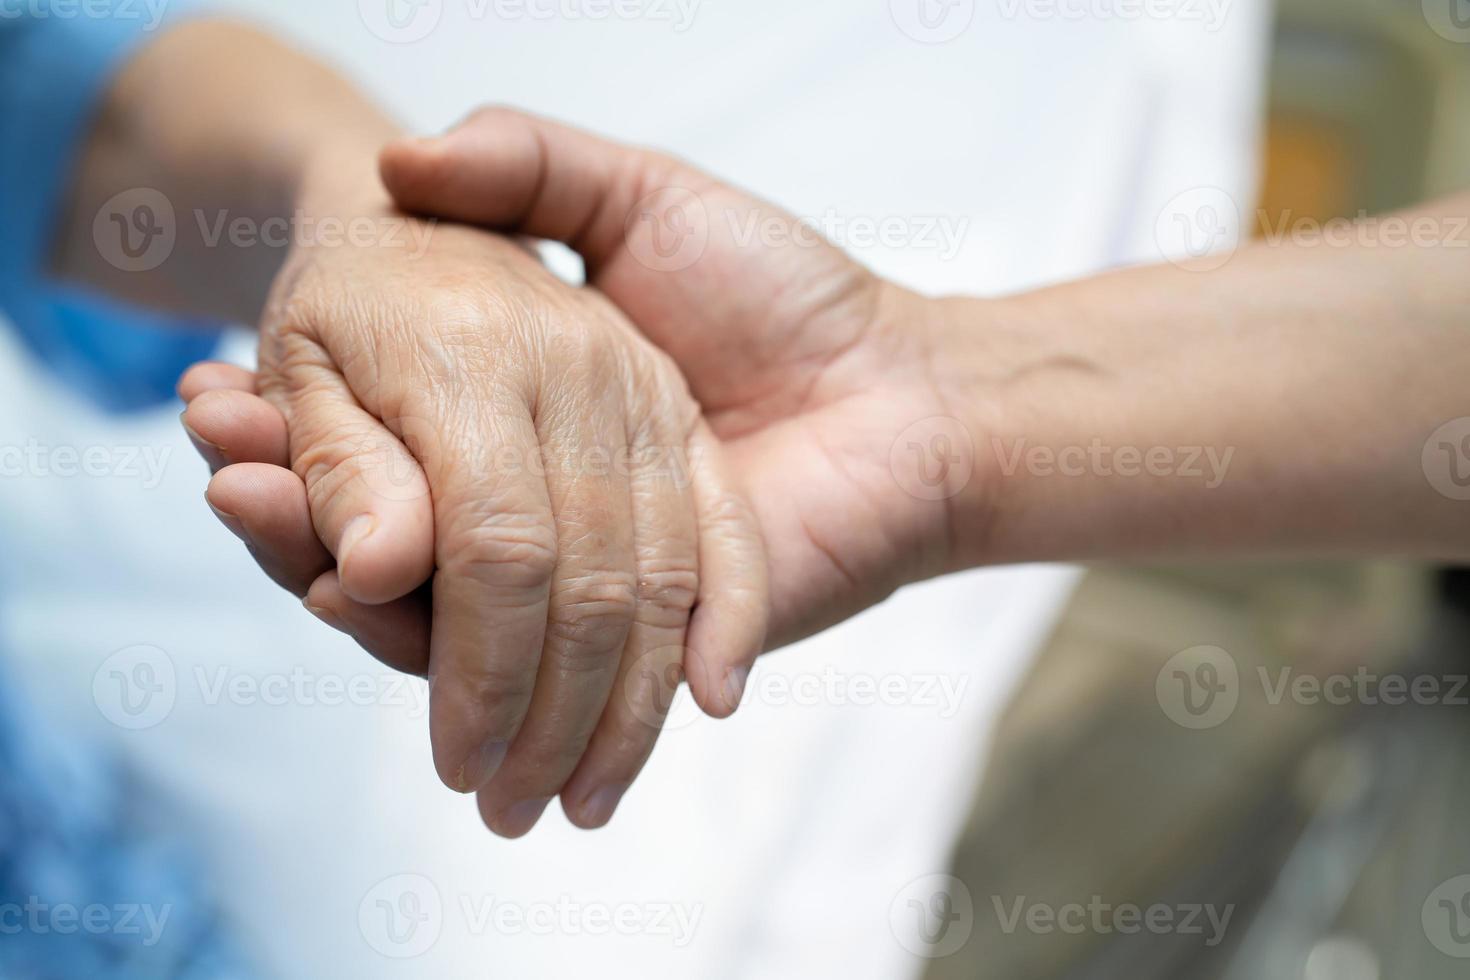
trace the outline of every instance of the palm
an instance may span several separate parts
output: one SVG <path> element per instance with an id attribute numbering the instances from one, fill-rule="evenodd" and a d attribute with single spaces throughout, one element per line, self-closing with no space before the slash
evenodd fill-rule
<path id="1" fill-rule="evenodd" d="M 943 508 L 906 494 L 889 468 L 889 448 L 906 425 L 944 413 L 925 370 L 921 339 L 899 320 L 901 296 L 827 243 L 772 245 L 742 234 L 742 228 L 779 227 L 790 218 L 727 187 L 705 185 L 703 189 L 663 191 L 646 196 L 628 222 L 623 244 L 596 268 L 592 283 L 620 305 L 643 332 L 677 361 L 717 434 L 726 442 L 765 532 L 773 571 L 774 639 L 780 642 L 811 633 L 879 600 L 899 584 L 934 570 L 938 556 L 921 554 L 912 542 L 940 540 L 932 524 L 944 521 Z M 660 223 L 696 236 L 688 256 L 651 251 Z"/>

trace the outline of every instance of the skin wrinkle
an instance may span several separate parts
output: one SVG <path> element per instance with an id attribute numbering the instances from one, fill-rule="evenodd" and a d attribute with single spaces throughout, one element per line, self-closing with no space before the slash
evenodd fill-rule
<path id="1" fill-rule="evenodd" d="M 635 617 L 638 590 L 636 576 L 630 570 L 590 567 L 573 578 L 560 580 L 553 590 L 547 628 L 549 637 L 561 640 L 567 647 L 559 666 L 568 668 L 566 653 L 584 655 L 570 658 L 577 670 L 588 671 L 616 662 L 600 653 L 607 645 L 620 648 Z"/>
<path id="2" fill-rule="evenodd" d="M 500 513 L 475 522 L 471 528 L 462 528 L 447 537 L 455 543 L 440 559 L 440 568 L 473 579 L 483 587 L 483 599 L 502 609 L 523 609 L 542 604 L 544 599 L 527 595 L 529 588 L 544 582 L 554 571 L 558 556 L 554 528 L 534 517 L 522 514 Z M 518 601 L 503 602 L 507 595 Z"/>
<path id="3" fill-rule="evenodd" d="M 801 529 L 808 541 L 826 560 L 829 565 L 838 575 L 850 591 L 857 592 L 861 586 L 859 579 L 847 568 L 834 549 L 824 543 L 812 529 L 804 515 L 798 515 L 798 522 Z"/>
<path id="4" fill-rule="evenodd" d="M 368 484 L 363 469 L 392 465 L 378 460 L 391 454 L 389 447 L 374 448 L 374 441 L 365 426 L 337 430 L 332 440 L 315 443 L 297 459 L 297 467 L 307 485 L 308 497 L 313 513 L 333 510 L 331 502 L 349 497 Z"/>
<path id="5" fill-rule="evenodd" d="M 812 437 L 812 442 L 835 473 L 839 475 L 868 508 L 868 514 L 857 524 L 876 530 L 884 540 L 885 552 L 892 555 L 901 555 L 903 550 L 899 541 L 895 540 L 883 518 L 895 512 L 889 500 L 885 500 L 875 493 L 870 481 L 861 478 L 850 470 L 846 461 L 847 453 L 840 453 L 831 444 L 826 434 L 819 431 Z M 896 488 L 890 481 L 891 477 L 886 471 L 879 475 L 881 483 L 891 494 Z M 908 562 L 898 561 L 899 566 Z"/>
<path id="6" fill-rule="evenodd" d="M 640 513 L 657 509 L 669 489 L 656 484 L 649 488 L 644 468 L 638 467 L 630 477 L 636 603 L 633 623 L 619 653 L 620 662 L 637 656 L 640 670 L 661 641 L 661 633 L 676 634 L 680 647 L 687 643 L 688 626 L 699 597 L 700 579 L 698 525 L 695 505 L 688 492 L 680 496 L 694 539 L 680 543 L 675 531 L 665 529 L 653 540 L 648 520 L 638 520 Z M 635 453 L 661 432 L 671 418 L 679 418 L 675 405 L 682 401 L 684 422 L 679 440 L 686 450 L 701 414 L 681 374 L 667 355 L 655 348 L 634 346 L 635 358 L 621 394 L 625 403 L 635 408 L 624 412 L 624 441 Z M 625 712 L 612 712 L 613 723 L 597 727 L 602 734 L 601 772 L 579 765 L 571 780 L 581 779 L 576 799 L 582 801 L 608 779 L 631 783 L 660 731 L 646 721 L 655 717 L 643 684 L 630 691 L 620 677 L 613 695 L 631 700 Z M 682 674 L 682 664 L 676 662 L 675 673 Z"/>
<path id="7" fill-rule="evenodd" d="M 875 328 L 876 312 L 871 298 L 868 303 L 869 308 L 865 315 L 858 318 L 856 328 L 850 338 L 834 346 L 828 351 L 815 353 L 816 364 L 810 368 L 810 378 L 797 399 L 797 414 L 807 413 L 821 407 L 814 399 L 824 379 L 828 377 L 835 366 L 864 345 Z M 839 292 L 828 305 L 812 315 L 809 322 L 815 325 L 811 329 L 820 330 L 821 321 L 829 317 L 840 320 L 837 313 L 852 296 L 871 292 L 872 282 L 860 278 L 849 287 L 848 293 Z"/>
<path id="8" fill-rule="evenodd" d="M 584 568 L 564 568 L 571 585 L 561 591 L 576 621 L 587 626 L 587 610 L 625 619 L 645 586 L 636 573 L 642 552 L 665 545 L 661 529 L 642 547 L 626 528 L 635 493 L 621 476 L 609 491 L 575 471 L 551 489 L 546 478 L 495 474 L 491 451 L 509 443 L 533 458 L 574 459 L 594 436 L 663 431 L 628 413 L 676 410 L 667 424 L 681 430 L 694 412 L 682 387 L 671 400 L 649 397 L 648 389 L 674 379 L 649 370 L 644 337 L 608 301 L 567 288 L 512 242 L 450 221 L 415 239 L 422 252 L 377 245 L 296 243 L 272 269 L 226 247 L 195 251 L 188 242 L 155 274 L 115 276 L 91 241 L 96 206 L 71 208 L 66 237 L 88 283 L 126 293 L 247 306 L 268 298 L 269 314 L 248 308 L 238 320 L 261 319 L 260 408 L 280 411 L 286 445 L 278 458 L 249 463 L 280 469 L 276 492 L 260 508 L 293 503 L 301 541 L 316 536 L 321 564 L 346 540 L 353 544 L 338 575 L 324 569 L 306 586 L 356 636 L 382 635 L 392 605 L 432 649 L 436 679 L 429 721 L 436 767 L 444 780 L 462 791 L 489 779 L 496 760 L 486 736 L 513 736 L 535 701 L 549 584 L 564 557 L 557 545 L 589 553 Z M 349 84 L 269 38 L 229 25 L 185 24 L 137 52 L 106 99 L 122 119 L 152 121 L 109 136 L 111 164 L 78 174 L 78 199 L 102 202 L 124 187 L 156 187 L 186 215 L 199 208 L 251 215 L 402 219 L 385 192 L 379 152 L 398 130 Z M 421 461 L 405 499 L 373 491 L 372 479 L 387 456 L 405 458 L 404 445 Z M 631 778 L 648 743 L 637 742 L 626 759 L 604 751 L 587 779 Z M 434 593 L 401 606 L 379 593 L 421 587 L 433 574 Z M 676 566 L 689 559 L 671 552 L 665 593 L 680 604 Z M 691 489 L 664 490 L 673 506 L 695 507 Z M 573 495 L 560 528 L 549 498 Z M 563 199 L 542 186 L 531 195 L 550 208 Z M 575 715 L 552 698 L 552 726 Z M 605 651 L 604 674 L 621 668 L 616 649 Z M 615 234 L 615 210 L 591 216 Z M 392 579 L 405 566 L 418 578 L 410 584 Z M 557 168 L 542 167 L 536 182 L 554 181 Z M 730 564 L 756 565 L 747 547 Z M 566 365 L 559 350 L 584 345 Z M 241 104 L 240 90 L 265 94 Z M 309 486 L 281 463 L 307 472 Z M 424 569 L 413 558 L 422 537 Z M 495 605 L 524 614 L 496 616 Z M 737 581 L 732 593 L 758 591 Z M 599 786 L 584 783 L 578 801 Z"/>
<path id="9" fill-rule="evenodd" d="M 877 327 L 876 300 L 869 299 L 869 313 L 859 318 L 851 338 L 826 351 L 818 351 L 804 357 L 793 358 L 787 353 L 778 354 L 766 362 L 765 370 L 771 377 L 765 388 L 744 393 L 740 401 L 721 407 L 708 407 L 711 425 L 722 439 L 734 441 L 758 434 L 772 422 L 815 411 L 831 403 L 817 396 L 846 360 L 866 346 Z M 877 284 L 860 278 L 850 287 L 851 295 L 839 292 L 832 302 L 839 304 L 813 314 L 814 325 L 807 323 L 803 328 L 822 334 L 821 321 L 827 317 L 838 319 L 839 307 L 853 296 L 868 292 L 865 286 Z M 745 415 L 752 416 L 743 424 L 737 424 L 736 420 Z M 798 381 L 793 374 L 807 376 Z M 786 350 L 778 345 L 775 350 Z"/>
<path id="10" fill-rule="evenodd" d="M 655 627 L 685 627 L 698 599 L 700 580 L 697 539 L 683 552 L 688 558 L 661 558 L 673 544 L 667 541 L 648 541 L 646 523 L 634 520 L 634 546 L 639 622 Z M 671 402 L 675 397 L 672 387 L 650 384 L 625 394 L 633 399 L 653 397 L 661 403 L 651 410 L 625 413 L 627 444 L 637 452 L 659 438 L 652 430 L 666 425 L 668 419 L 676 416 Z M 635 470 L 631 481 L 635 518 L 638 512 L 637 497 L 647 497 L 647 507 L 658 507 L 660 486 L 650 490 L 644 486 L 645 471 Z M 699 421 L 699 412 L 685 388 L 683 394 L 686 422 L 679 441 L 687 456 L 692 434 Z M 685 495 L 686 510 L 693 512 L 693 503 Z"/>

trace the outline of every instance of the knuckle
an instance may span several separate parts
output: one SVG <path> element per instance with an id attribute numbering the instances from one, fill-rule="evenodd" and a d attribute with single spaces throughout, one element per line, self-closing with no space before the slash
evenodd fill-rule
<path id="1" fill-rule="evenodd" d="M 432 295 L 421 301 L 419 325 L 410 331 L 411 341 L 409 346 L 418 368 L 426 371 L 430 378 L 442 380 L 460 378 L 468 370 L 479 373 L 489 368 L 499 347 L 497 340 L 504 332 L 508 314 L 497 306 L 498 302 L 509 302 L 504 296 L 500 300 L 480 294 L 475 287 L 455 282 L 440 282 Z"/>
<path id="2" fill-rule="evenodd" d="M 416 460 L 406 454 L 385 434 L 358 428 L 345 427 L 306 441 L 297 449 L 292 467 L 306 485 L 310 507 L 314 515 L 330 514 L 340 508 L 360 509 L 365 497 L 387 501 L 406 501 L 418 499 L 428 492 Z"/>
<path id="3" fill-rule="evenodd" d="M 727 488 L 720 488 L 712 491 L 701 515 L 701 521 L 717 533 L 742 538 L 747 537 L 754 524 L 754 518 L 748 502 L 739 494 Z"/>
<path id="4" fill-rule="evenodd" d="M 519 729 L 532 696 L 534 683 L 534 671 L 517 669 L 513 664 L 485 660 L 463 674 L 456 682 L 461 688 L 460 696 L 474 708 L 469 720 L 470 726 L 478 730 L 478 737 L 510 740 Z"/>
<path id="5" fill-rule="evenodd" d="M 502 125 L 519 119 L 520 115 L 517 111 L 505 105 L 491 103 L 478 106 L 472 110 L 467 118 L 466 123 L 473 125 Z"/>
<path id="6" fill-rule="evenodd" d="M 334 362 L 316 331 L 306 317 L 291 317 L 262 330 L 260 335 L 259 354 L 262 388 L 281 387 L 288 384 L 292 388 L 300 388 L 306 380 L 335 370 Z"/>
<path id="7" fill-rule="evenodd" d="M 342 432 L 325 439 L 312 442 L 300 448 L 295 458 L 294 467 L 307 486 L 309 501 L 314 512 L 320 509 L 329 509 L 338 501 L 347 496 L 358 482 L 362 469 L 371 465 L 372 459 L 381 455 L 383 450 L 372 446 L 367 440 Z"/>
<path id="8" fill-rule="evenodd" d="M 539 312 L 542 319 L 540 338 L 544 354 L 560 367 L 559 375 L 564 387 L 574 390 L 585 388 L 598 391 L 606 386 L 609 379 L 621 376 L 621 366 L 605 335 L 588 323 L 584 307 L 579 302 L 576 308 L 565 310 L 546 308 Z"/>
<path id="9" fill-rule="evenodd" d="M 458 344 L 470 349 L 481 349 L 486 345 L 479 331 L 490 312 L 486 299 L 486 294 L 472 284 L 455 280 L 440 283 L 433 293 L 422 300 L 421 315 L 428 328 L 428 334 L 435 339 Z"/>
<path id="10" fill-rule="evenodd" d="M 687 443 L 702 417 L 700 406 L 690 393 L 687 382 L 676 369 L 670 369 L 658 361 L 643 361 L 644 357 L 663 358 L 668 356 L 659 350 L 651 354 L 640 354 L 640 362 L 631 374 L 627 396 L 630 403 L 639 407 L 629 438 L 634 445 L 646 445 L 666 450 L 677 448 L 687 451 Z"/>
<path id="11" fill-rule="evenodd" d="M 667 560 L 657 563 L 651 563 L 640 569 L 638 581 L 638 602 L 662 613 L 674 613 L 687 615 L 694 607 L 698 598 L 699 576 L 695 561 Z"/>
<path id="12" fill-rule="evenodd" d="M 301 340 L 315 340 L 321 322 L 331 316 L 332 305 L 329 279 L 316 259 L 300 258 L 293 261 L 276 277 L 261 314 L 262 332 L 262 354 L 270 353 L 271 349 L 265 341 L 275 340 L 287 344 Z"/>
<path id="13" fill-rule="evenodd" d="M 632 574 L 612 571 L 598 571 L 559 584 L 553 594 L 548 622 L 548 638 L 559 641 L 571 653 L 570 661 L 562 666 L 574 670 L 602 669 L 610 663 L 609 653 L 615 653 L 619 649 L 635 617 L 637 608 L 637 585 Z"/>
<path id="14" fill-rule="evenodd" d="M 446 571 L 492 587 L 523 589 L 541 588 L 549 582 L 556 568 L 558 555 L 556 531 L 549 521 L 533 515 L 503 515 L 453 535 L 453 541 L 447 546 L 443 564 Z"/>
<path id="15" fill-rule="evenodd" d="M 611 781 L 628 781 L 635 775 L 661 734 L 663 715 L 650 709 L 649 711 L 621 713 L 599 733 L 603 750 L 600 755 L 608 776 L 626 775 L 628 779 L 619 779 Z"/>

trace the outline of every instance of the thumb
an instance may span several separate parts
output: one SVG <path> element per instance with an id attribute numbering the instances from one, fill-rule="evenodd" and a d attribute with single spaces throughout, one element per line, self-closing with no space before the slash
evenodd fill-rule
<path id="1" fill-rule="evenodd" d="M 452 220 L 566 243 L 583 256 L 589 283 L 599 289 L 682 368 L 697 399 L 713 412 L 748 395 L 748 378 L 777 364 L 809 365 L 827 358 L 854 338 L 826 326 L 834 322 L 859 324 L 871 318 L 876 279 L 807 223 L 662 153 L 621 145 L 555 122 L 503 108 L 480 110 L 443 138 L 403 141 L 386 146 L 379 159 L 382 179 L 400 207 Z"/>
<path id="2" fill-rule="evenodd" d="M 398 141 L 383 149 L 379 166 L 384 184 L 403 209 L 563 242 L 584 256 L 590 280 L 620 253 L 629 213 L 648 191 L 684 184 L 708 185 L 714 182 L 672 158 L 648 150 L 621 145 L 552 121 L 505 108 L 482 108 L 443 137 Z"/>

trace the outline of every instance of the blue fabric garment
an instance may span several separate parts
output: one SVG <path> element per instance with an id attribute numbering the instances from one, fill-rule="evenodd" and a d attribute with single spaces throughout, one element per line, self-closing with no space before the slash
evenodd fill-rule
<path id="1" fill-rule="evenodd" d="M 252 975 L 185 847 L 178 817 L 100 746 L 72 742 L 7 688 L 0 669 L 0 980 L 232 980 Z M 28 0 L 0 5 L 0 306 L 38 362 L 106 408 L 137 409 L 171 398 L 176 377 L 187 364 L 210 353 L 217 339 L 208 329 L 194 331 L 48 283 L 43 275 L 73 162 L 101 91 L 117 65 L 146 37 L 147 20 L 120 16 L 123 10 L 147 11 L 139 2 L 117 6 L 117 17 L 96 17 L 97 2 Z"/>
<path id="2" fill-rule="evenodd" d="M 218 342 L 218 325 L 181 323 L 121 306 L 47 280 L 45 272 L 54 249 L 53 237 L 77 155 L 107 82 L 132 51 L 155 35 L 148 4 L 138 1 L 29 0 L 0 5 L 0 217 L 0 305 L 38 361 L 105 409 L 134 410 L 170 399 L 178 375 L 192 362 L 209 356 Z M 171 18 L 181 4 L 169 3 Z"/>
<path id="3" fill-rule="evenodd" d="M 198 879 L 175 816 L 94 746 L 69 740 L 0 687 L 0 979 L 25 980 L 246 980 L 248 961 L 217 914 L 217 903 Z"/>

